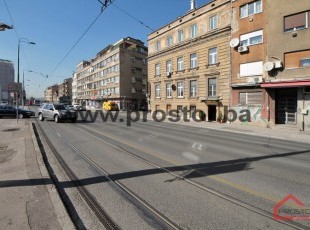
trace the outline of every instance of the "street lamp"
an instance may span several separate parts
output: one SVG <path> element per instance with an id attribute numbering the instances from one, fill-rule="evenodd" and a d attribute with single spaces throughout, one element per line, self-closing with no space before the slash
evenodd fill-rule
<path id="1" fill-rule="evenodd" d="M 19 79 L 20 77 L 19 73 L 19 69 L 20 63 L 19 65 L 20 61 L 19 61 L 20 59 L 20 43 L 23 42 L 28 44 L 29 45 L 33 45 L 37 44 L 35 42 L 31 42 L 26 38 L 19 38 L 18 45 L 18 68 L 17 79 L 17 83 L 19 83 Z"/>
<path id="2" fill-rule="evenodd" d="M 13 26 L 10 26 L 6 24 L 0 22 L 0 31 L 3 31 L 7 29 L 13 29 Z"/>

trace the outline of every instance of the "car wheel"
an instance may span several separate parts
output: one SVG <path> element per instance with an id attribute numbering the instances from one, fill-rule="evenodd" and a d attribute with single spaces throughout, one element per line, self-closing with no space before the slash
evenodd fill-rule
<path id="1" fill-rule="evenodd" d="M 39 115 L 39 120 L 42 121 L 44 120 L 43 114 L 41 112 Z"/>
<path id="2" fill-rule="evenodd" d="M 18 114 L 18 118 L 21 119 L 25 116 L 22 114 Z"/>
<path id="3" fill-rule="evenodd" d="M 73 123 L 77 122 L 76 121 L 76 118 L 72 118 L 71 121 Z"/>
<path id="4" fill-rule="evenodd" d="M 56 123 L 59 123 L 60 122 L 59 117 L 58 115 L 55 115 L 54 119 Z"/>

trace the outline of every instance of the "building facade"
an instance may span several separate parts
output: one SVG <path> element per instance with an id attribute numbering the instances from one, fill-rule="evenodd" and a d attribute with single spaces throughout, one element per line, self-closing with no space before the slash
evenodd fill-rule
<path id="1" fill-rule="evenodd" d="M 240 0 L 232 1 L 232 37 L 230 42 L 232 62 L 231 61 L 232 75 L 232 79 L 231 108 L 239 115 L 246 110 L 250 112 L 252 118 L 246 123 L 267 127 L 271 127 L 279 124 L 294 125 L 301 130 L 306 130 L 310 128 L 309 114 L 310 106 L 309 102 L 310 58 L 310 43 L 308 42 L 310 35 L 310 31 L 309 27 L 310 23 L 310 2 L 306 0 L 302 0 L 297 3 L 292 5 L 289 0 L 256 0 L 252 1 Z"/>
<path id="2" fill-rule="evenodd" d="M 72 102 L 72 85 L 73 79 L 71 78 L 67 78 L 69 79 L 65 79 L 62 84 L 58 85 L 58 97 L 59 103 L 66 103 L 71 104 Z"/>
<path id="3" fill-rule="evenodd" d="M 12 101 L 14 96 L 12 98 L 10 95 L 10 91 L 9 86 L 10 84 L 14 83 L 14 67 L 13 62 L 12 62 L 8 60 L 4 60 L 0 59 L 0 102 L 4 101 L 9 102 L 11 102 Z"/>
<path id="4" fill-rule="evenodd" d="M 261 88 L 261 84 L 268 74 L 263 69 L 263 65 L 265 61 L 267 53 L 267 44 L 268 38 L 266 25 L 267 15 L 267 4 L 262 0 L 249 1 L 247 0 L 239 0 L 235 1 L 232 1 L 232 38 L 230 42 L 231 52 L 232 83 L 231 86 L 231 109 L 235 111 L 238 117 L 242 115 L 245 110 L 249 111 L 250 119 L 246 121 L 247 123 L 262 126 L 268 126 L 268 121 L 267 108 L 264 104 L 265 98 L 267 98 L 267 94 L 265 90 Z M 237 122 L 245 122 L 237 120 Z"/>
<path id="5" fill-rule="evenodd" d="M 58 94 L 58 86 L 56 83 L 55 85 L 47 87 L 45 91 L 44 92 L 44 100 L 45 102 L 54 103 L 58 103 L 59 99 Z"/>
<path id="6" fill-rule="evenodd" d="M 77 75 L 75 72 L 72 77 L 72 103 L 76 104 L 77 102 L 78 104 L 77 99 Z"/>
<path id="7" fill-rule="evenodd" d="M 147 65 L 146 61 L 147 53 L 147 48 L 142 41 L 128 37 L 122 39 L 114 44 L 108 46 L 99 52 L 96 57 L 89 61 L 83 61 L 78 64 L 76 68 L 77 84 L 77 102 L 92 108 L 102 108 L 103 101 L 113 101 L 118 105 L 119 109 L 125 110 L 129 109 L 136 110 L 142 109 L 146 106 L 147 80 Z"/>
<path id="8" fill-rule="evenodd" d="M 168 112 L 175 111 L 181 116 L 186 114 L 187 117 L 195 116 L 199 115 L 194 111 L 204 111 L 203 118 L 209 121 L 213 121 L 225 119 L 224 115 L 224 107 L 229 106 L 230 84 L 230 53 L 229 44 L 231 29 L 230 25 L 231 13 L 230 0 L 215 0 L 196 9 L 195 1 L 191 1 L 191 8 L 186 14 L 148 35 L 148 41 L 149 50 L 148 61 L 148 77 L 151 89 L 150 100 L 152 111 L 161 110 Z"/>
<path id="9" fill-rule="evenodd" d="M 269 21 L 268 19 L 267 30 L 268 35 L 266 63 L 268 75 L 265 80 L 261 85 L 267 92 L 264 103 L 269 110 L 268 119 L 273 124 L 281 124 L 296 125 L 299 130 L 310 131 L 310 44 L 309 40 L 310 36 L 310 1 L 306 0 L 300 0 L 293 5 L 290 0 L 268 0 L 264 3 L 267 5 Z"/>

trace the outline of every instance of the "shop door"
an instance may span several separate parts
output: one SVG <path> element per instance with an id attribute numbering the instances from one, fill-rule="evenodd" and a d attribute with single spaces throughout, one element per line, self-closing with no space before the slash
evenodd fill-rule
<path id="1" fill-rule="evenodd" d="M 276 91 L 276 124 L 296 124 L 297 108 L 297 90 L 298 89 L 295 88 L 291 89 L 280 89 Z"/>

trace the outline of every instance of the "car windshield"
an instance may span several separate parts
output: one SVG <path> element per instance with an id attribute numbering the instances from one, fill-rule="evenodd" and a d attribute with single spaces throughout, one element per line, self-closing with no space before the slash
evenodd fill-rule
<path id="1" fill-rule="evenodd" d="M 55 109 L 58 110 L 66 110 L 66 107 L 63 105 L 54 105 Z"/>

